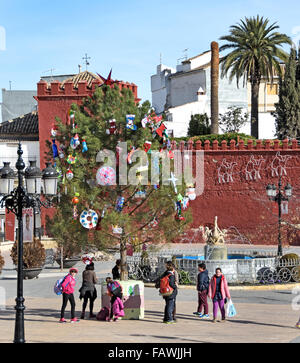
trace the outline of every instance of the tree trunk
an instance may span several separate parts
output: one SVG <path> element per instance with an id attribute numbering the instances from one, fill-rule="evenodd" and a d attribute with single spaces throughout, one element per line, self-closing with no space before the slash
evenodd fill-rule
<path id="1" fill-rule="evenodd" d="M 259 95 L 259 90 L 260 82 L 257 80 L 253 80 L 251 83 L 251 136 L 253 136 L 258 139 L 259 135 L 258 128 L 258 123 Z"/>
<path id="2" fill-rule="evenodd" d="M 219 132 L 219 104 L 218 96 L 219 74 L 219 47 L 217 42 L 211 42 L 211 133 L 216 134 L 220 133 Z"/>
<path id="3" fill-rule="evenodd" d="M 121 238 L 120 243 L 120 250 L 121 268 L 121 280 L 123 281 L 127 281 L 128 279 L 127 260 L 126 240 L 126 239 Z"/>

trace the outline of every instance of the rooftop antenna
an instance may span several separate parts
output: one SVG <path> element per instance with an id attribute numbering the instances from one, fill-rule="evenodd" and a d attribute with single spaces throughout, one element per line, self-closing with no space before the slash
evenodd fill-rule
<path id="1" fill-rule="evenodd" d="M 187 48 L 183 50 L 184 54 L 184 56 L 180 58 L 177 59 L 177 65 L 178 65 L 180 60 L 187 60 L 188 59 L 188 55 L 187 52 L 189 48 Z"/>
<path id="2" fill-rule="evenodd" d="M 11 85 L 12 81 L 9 81 L 9 90 L 11 90 Z"/>
<path id="3" fill-rule="evenodd" d="M 160 53 L 160 64 L 162 64 L 162 53 Z"/>
<path id="4" fill-rule="evenodd" d="M 51 72 L 50 73 L 51 81 L 55 80 L 53 78 L 53 71 L 56 69 L 52 68 L 48 70 L 43 72 L 42 74 L 47 73 Z"/>
<path id="5" fill-rule="evenodd" d="M 188 55 L 187 52 L 189 48 L 187 48 L 183 50 L 185 59 L 186 61 L 188 59 Z"/>
<path id="6" fill-rule="evenodd" d="M 86 72 L 87 70 L 87 66 L 91 64 L 90 63 L 89 64 L 88 59 L 91 59 L 91 57 L 89 57 L 88 58 L 87 53 L 85 53 L 85 57 L 81 58 L 85 61 L 86 67 Z"/>

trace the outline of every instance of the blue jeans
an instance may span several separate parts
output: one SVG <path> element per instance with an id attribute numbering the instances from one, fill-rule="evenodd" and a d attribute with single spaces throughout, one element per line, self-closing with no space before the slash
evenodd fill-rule
<path id="1" fill-rule="evenodd" d="M 171 298 L 167 297 L 165 298 L 164 298 L 166 303 L 165 307 L 164 316 L 164 321 L 173 321 L 173 313 L 175 306 L 175 298 Z"/>

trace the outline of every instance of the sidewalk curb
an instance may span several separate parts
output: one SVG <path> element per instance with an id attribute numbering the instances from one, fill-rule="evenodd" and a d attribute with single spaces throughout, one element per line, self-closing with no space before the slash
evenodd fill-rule
<path id="1" fill-rule="evenodd" d="M 282 284 L 263 286 L 229 286 L 230 291 L 239 290 L 255 290 L 259 291 L 270 290 L 291 290 L 297 287 L 299 287 L 300 289 L 300 283 L 292 283 L 288 284 Z M 181 290 L 188 289 L 192 289 L 196 290 L 196 286 L 194 285 L 179 285 L 178 289 Z M 155 284 L 149 283 L 145 283 L 144 286 L 146 287 L 155 288 Z"/>

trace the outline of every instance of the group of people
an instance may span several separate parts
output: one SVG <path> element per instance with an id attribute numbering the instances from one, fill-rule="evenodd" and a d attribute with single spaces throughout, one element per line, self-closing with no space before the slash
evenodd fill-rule
<path id="1" fill-rule="evenodd" d="M 222 273 L 221 268 L 217 268 L 212 278 L 209 278 L 205 263 L 198 264 L 197 288 L 198 294 L 198 306 L 197 310 L 194 314 L 204 319 L 209 318 L 208 297 L 213 301 L 213 322 L 217 321 L 218 310 L 220 309 L 222 322 L 225 322 L 226 318 L 225 305 L 227 301 L 231 299 L 227 282 L 225 277 Z M 167 324 L 171 324 L 176 322 L 176 298 L 178 291 L 178 287 L 179 283 L 178 274 L 173 263 L 169 260 L 166 264 L 166 270 L 162 276 L 158 280 L 156 286 L 158 289 L 160 286 L 160 282 L 164 277 L 168 276 L 169 282 L 172 291 L 171 295 L 163 296 L 165 300 L 165 309 L 163 322 Z"/>
<path id="2" fill-rule="evenodd" d="M 231 298 L 227 282 L 225 277 L 222 273 L 221 268 L 217 268 L 211 279 L 209 278 L 205 263 L 198 264 L 197 288 L 198 294 L 198 304 L 197 311 L 193 313 L 200 318 L 206 319 L 209 318 L 208 298 L 212 299 L 213 305 L 213 322 L 216 322 L 218 311 L 220 308 L 223 323 L 226 318 L 225 308 L 226 300 Z M 167 281 L 169 293 L 162 294 L 165 301 L 165 305 L 163 322 L 167 324 L 171 324 L 176 322 L 176 298 L 178 293 L 179 281 L 179 275 L 172 261 L 166 262 L 166 270 L 159 278 L 156 283 L 156 288 L 161 288 L 161 281 Z M 82 274 L 82 285 L 79 290 L 80 294 L 79 299 L 83 300 L 80 320 L 85 318 L 85 313 L 89 301 L 89 318 L 97 318 L 93 311 L 94 307 L 94 302 L 97 297 L 97 291 L 95 286 L 98 281 L 94 269 L 94 263 L 92 262 L 86 266 Z M 104 320 L 111 321 L 115 321 L 124 316 L 124 307 L 122 299 L 123 295 L 121 286 L 116 280 L 120 279 L 120 260 L 117 260 L 112 272 L 113 277 L 106 277 L 107 289 L 107 293 L 111 298 L 111 304 L 109 316 Z M 76 268 L 71 268 L 68 275 L 64 279 L 61 285 L 62 289 L 62 302 L 60 322 L 65 323 L 66 319 L 64 318 L 66 306 L 70 301 L 71 309 L 71 322 L 79 322 L 75 315 L 75 304 L 74 291 L 76 282 L 75 278 L 78 271 Z"/>
<path id="3" fill-rule="evenodd" d="M 85 314 L 87 305 L 89 301 L 89 318 L 97 318 L 93 311 L 94 309 L 94 302 L 97 297 L 97 291 L 95 286 L 98 282 L 94 268 L 94 263 L 90 262 L 86 267 L 82 274 L 82 285 L 79 290 L 80 296 L 79 295 L 80 300 L 83 300 L 80 319 L 85 319 Z M 64 279 L 61 285 L 62 291 L 62 303 L 60 321 L 62 323 L 68 322 L 64 317 L 67 304 L 70 302 L 71 310 L 71 323 L 79 322 L 75 315 L 75 302 L 74 293 L 76 282 L 75 278 L 78 272 L 77 268 L 71 268 L 68 275 Z M 122 286 L 115 281 L 110 277 L 106 277 L 107 289 L 107 293 L 111 298 L 111 308 L 109 317 L 106 321 L 117 321 L 120 317 L 124 316 L 124 306 L 122 300 Z M 119 261 L 118 259 L 115 267 L 114 267 L 112 272 L 115 278 L 119 270 Z M 119 278 L 118 274 L 116 278 Z"/>

